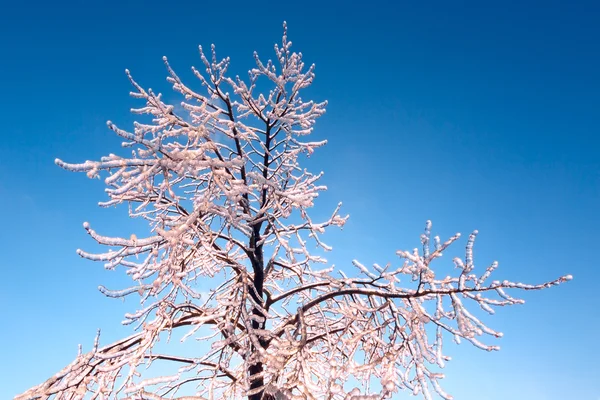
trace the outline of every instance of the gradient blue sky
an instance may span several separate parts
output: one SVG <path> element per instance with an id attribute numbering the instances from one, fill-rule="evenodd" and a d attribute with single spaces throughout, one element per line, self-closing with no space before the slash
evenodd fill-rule
<path id="1" fill-rule="evenodd" d="M 0 399 L 9 398 L 57 372 L 75 356 L 79 342 L 89 349 L 97 328 L 102 327 L 104 344 L 129 331 L 118 325 L 123 313 L 134 306 L 105 298 L 96 290 L 97 284 L 120 286 L 121 273 L 104 271 L 101 265 L 77 258 L 75 248 L 94 249 L 80 224 L 87 219 L 99 232 L 119 233 L 135 227 L 126 217 L 126 209 L 102 210 L 95 204 L 104 198 L 102 183 L 61 170 L 52 163 L 56 156 L 71 162 L 93 159 L 118 150 L 120 141 L 104 125 L 108 118 L 125 127 L 133 121 L 127 110 L 139 103 L 127 96 L 130 88 L 123 71 L 128 67 L 141 84 L 164 92 L 167 99 L 179 100 L 170 92 L 161 58 L 164 54 L 185 77 L 191 65 L 200 65 L 196 45 L 215 43 L 221 56 L 231 55 L 234 73 L 252 68 L 252 50 L 271 58 L 273 44 L 280 39 L 281 22 L 287 20 L 291 39 L 307 60 L 317 64 L 317 78 L 309 94 L 317 100 L 329 99 L 328 113 L 318 123 L 314 138 L 330 140 L 305 166 L 326 172 L 324 181 L 330 188 L 315 208 L 315 214 L 327 214 L 340 199 L 351 218 L 344 231 L 327 235 L 334 248 L 329 260 L 345 269 L 353 257 L 366 264 L 396 261 L 394 250 L 416 248 L 425 220 L 432 218 L 434 231 L 442 236 L 479 229 L 475 255 L 480 269 L 496 259 L 501 263 L 497 278 L 539 282 L 569 273 L 575 275 L 572 283 L 540 293 L 526 293 L 527 305 L 501 311 L 488 322 L 505 333 L 501 352 L 489 354 L 464 345 L 447 347 L 454 359 L 447 368 L 445 386 L 459 400 L 596 399 L 600 398 L 598 266 L 600 179 L 600 78 L 600 9 L 597 2 L 461 2 L 423 2 L 419 5 L 370 0 L 357 7 L 341 2 L 182 2 L 122 1 L 5 2 L 0 13 L 0 86 L 1 90 L 0 207 L 3 215 L 0 296 Z M 464 241 L 450 255 L 462 255 Z"/>

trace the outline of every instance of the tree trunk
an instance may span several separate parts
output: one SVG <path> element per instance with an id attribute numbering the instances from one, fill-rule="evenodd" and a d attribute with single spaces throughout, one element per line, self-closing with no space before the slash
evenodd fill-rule
<path id="1" fill-rule="evenodd" d="M 262 296 L 263 292 L 264 276 L 264 261 L 262 244 L 257 246 L 260 240 L 260 234 L 261 224 L 256 224 L 253 229 L 253 234 L 250 240 L 250 247 L 252 251 L 251 263 L 253 268 L 254 275 L 253 284 L 253 288 L 250 288 L 250 294 L 253 300 L 258 304 L 263 305 L 264 301 Z M 266 325 L 266 316 L 257 307 L 253 307 L 252 314 L 265 319 L 261 322 L 253 321 L 252 324 L 253 329 L 264 329 Z M 260 362 L 250 365 L 248 371 L 250 378 L 263 372 L 263 364 Z M 264 379 L 261 377 L 251 381 L 250 389 L 257 389 L 265 386 Z M 267 400 L 263 397 L 264 393 L 264 389 L 255 394 L 248 396 L 248 400 Z M 259 341 L 260 346 L 265 350 L 268 344 L 261 338 Z M 252 345 L 251 349 L 253 353 L 259 351 Z"/>

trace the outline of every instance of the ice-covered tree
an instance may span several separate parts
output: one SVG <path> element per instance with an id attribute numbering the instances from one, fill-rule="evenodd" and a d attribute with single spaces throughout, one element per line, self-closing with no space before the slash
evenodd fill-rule
<path id="1" fill-rule="evenodd" d="M 330 226 L 342 227 L 347 219 L 337 207 L 326 221 L 315 221 L 309 212 L 323 187 L 319 175 L 302 168 L 299 160 L 327 143 L 306 141 L 317 119 L 325 113 L 326 102 L 304 101 L 300 93 L 314 82 L 314 66 L 305 66 L 301 53 L 293 52 L 284 26 L 283 42 L 275 47 L 275 58 L 264 63 L 255 52 L 255 64 L 247 79 L 228 77 L 230 58 L 217 59 L 214 46 L 207 52 L 200 47 L 201 69 L 192 69 L 199 82 L 197 91 L 184 82 L 164 57 L 169 81 L 184 100 L 175 106 L 164 102 L 161 95 L 143 87 L 126 71 L 134 90 L 131 95 L 145 103 L 133 113 L 151 116 L 128 132 L 109 121 L 108 125 L 132 152 L 126 157 L 111 154 L 96 161 L 72 164 L 56 159 L 57 165 L 70 171 L 86 172 L 91 179 L 103 175 L 109 200 L 99 203 L 104 207 L 127 203 L 130 217 L 146 219 L 150 227 L 148 237 L 109 237 L 96 232 L 87 222 L 83 227 L 96 242 L 109 248 L 100 255 L 78 250 L 80 257 L 104 262 L 107 268 L 123 268 L 133 283 L 125 289 L 98 288 L 108 297 L 140 296 L 140 309 L 125 315 L 124 323 L 134 325 L 133 335 L 101 347 L 98 336 L 90 352 L 80 352 L 73 362 L 48 380 L 20 395 L 17 399 L 239 399 L 384 399 L 404 389 L 428 399 L 437 396 L 452 398 L 440 387 L 441 371 L 449 358 L 443 352 L 444 339 L 464 340 L 483 350 L 498 350 L 484 339 L 501 337 L 480 318 L 481 310 L 493 315 L 495 307 L 523 303 L 507 293 L 506 289 L 539 290 L 570 279 L 570 275 L 539 285 L 490 280 L 497 263 L 476 271 L 472 252 L 477 230 L 467 238 L 465 259 L 455 258 L 450 264 L 457 271 L 452 277 L 434 273 L 433 264 L 461 235 L 457 234 L 444 242 L 431 234 L 431 223 L 427 221 L 420 250 L 398 251 L 399 264 L 368 268 L 355 260 L 353 273 L 346 274 L 327 265 L 322 253 L 331 249 L 321 240 L 321 234 Z M 185 340 L 201 340 L 201 346 L 180 345 Z M 202 292 L 209 281 L 214 283 L 210 292 Z"/>

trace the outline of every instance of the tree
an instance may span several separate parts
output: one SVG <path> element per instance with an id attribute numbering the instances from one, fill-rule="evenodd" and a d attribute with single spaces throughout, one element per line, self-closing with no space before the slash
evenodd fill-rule
<path id="1" fill-rule="evenodd" d="M 98 287 L 108 297 L 140 296 L 141 309 L 125 316 L 125 324 L 134 324 L 137 333 L 104 347 L 99 346 L 99 333 L 90 352 L 80 352 L 74 361 L 47 381 L 20 395 L 16 399 L 163 399 L 246 398 L 251 399 L 381 399 L 405 388 L 430 400 L 434 392 L 446 399 L 452 398 L 440 388 L 441 370 L 448 358 L 443 351 L 443 338 L 449 335 L 457 342 L 464 340 L 485 351 L 499 348 L 482 342 L 480 337 L 499 337 L 503 334 L 488 327 L 468 305 L 476 306 L 493 315 L 494 307 L 523 303 L 506 293 L 505 289 L 538 290 L 569 280 L 569 275 L 540 285 L 488 280 L 498 265 L 495 261 L 479 275 L 474 274 L 473 248 L 477 230 L 467 238 L 465 259 L 454 258 L 455 276 L 436 276 L 431 265 L 460 237 L 459 233 L 444 242 L 431 234 L 431 223 L 427 221 L 420 250 L 396 252 L 403 261 L 399 267 L 373 265 L 371 269 L 354 260 L 357 273 L 346 275 L 332 267 L 316 268 L 327 261 L 320 254 L 331 249 L 319 238 L 328 226 L 342 227 L 348 217 L 340 215 L 340 204 L 326 221 L 315 222 L 308 213 L 324 186 L 319 185 L 320 176 L 300 167 L 299 160 L 327 143 L 302 141 L 312 132 L 316 119 L 324 114 L 327 102 L 303 101 L 299 94 L 314 82 L 314 65 L 306 69 L 300 53 L 292 52 L 284 23 L 283 43 L 275 48 L 276 60 L 263 63 L 255 52 L 256 67 L 250 70 L 248 81 L 228 77 L 229 58 L 218 60 L 213 46 L 208 55 L 200 48 L 204 72 L 192 69 L 202 86 L 201 93 L 185 85 L 164 57 L 172 88 L 186 99 L 178 107 L 164 103 L 160 95 L 141 86 L 126 72 L 135 90 L 130 94 L 146 103 L 132 112 L 152 116 L 148 123 L 135 122 L 133 132 L 125 131 L 109 121 L 107 126 L 126 141 L 122 145 L 133 149 L 128 158 L 112 154 L 98 161 L 70 164 L 57 159 L 55 164 L 70 171 L 86 172 L 91 179 L 104 174 L 109 199 L 99 204 L 104 207 L 127 203 L 130 217 L 146 219 L 151 227 L 148 238 L 103 236 L 84 223 L 85 230 L 98 243 L 111 249 L 98 255 L 78 250 L 80 257 L 103 262 L 109 269 L 123 267 L 134 283 L 121 291 Z M 203 352 L 163 352 L 164 343 L 177 334 L 179 339 L 200 338 L 211 346 Z M 206 294 L 198 290 L 198 280 L 212 279 L 215 287 Z M 140 370 L 156 366 L 160 373 L 154 374 Z M 363 389 L 350 388 L 354 380 L 364 384 Z M 174 365 L 172 375 L 162 373 L 168 365 Z"/>

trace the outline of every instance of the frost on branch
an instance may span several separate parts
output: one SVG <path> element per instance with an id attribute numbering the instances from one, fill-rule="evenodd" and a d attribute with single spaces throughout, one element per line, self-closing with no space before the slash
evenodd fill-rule
<path id="1" fill-rule="evenodd" d="M 422 250 L 398 251 L 400 265 L 368 268 L 355 260 L 356 273 L 348 275 L 326 266 L 322 253 L 331 249 L 320 238 L 327 227 L 345 225 L 338 206 L 325 221 L 313 221 L 308 212 L 324 187 L 318 183 L 321 176 L 300 167 L 301 155 L 309 155 L 326 143 L 305 141 L 317 119 L 325 112 L 326 102 L 304 101 L 299 94 L 314 81 L 314 66 L 305 67 L 301 53 L 292 52 L 285 28 L 282 43 L 275 47 L 275 61 L 262 62 L 257 53 L 247 79 L 228 77 L 229 58 L 218 59 L 214 46 L 207 52 L 200 48 L 201 69 L 193 69 L 199 90 L 185 84 L 164 57 L 170 84 L 184 99 L 178 106 L 166 104 L 160 95 L 139 85 L 127 70 L 133 89 L 132 95 L 144 103 L 132 113 L 146 115 L 147 122 L 136 122 L 131 133 L 110 122 L 107 126 L 124 140 L 123 146 L 132 150 L 130 156 L 109 155 L 98 160 L 75 164 L 55 160 L 61 168 L 86 173 L 90 178 L 104 177 L 108 199 L 99 204 L 104 207 L 126 203 L 131 217 L 147 219 L 151 230 L 146 237 L 112 237 L 97 233 L 87 221 L 83 226 L 92 239 L 108 248 L 103 254 L 77 250 L 80 257 L 103 262 L 108 269 L 122 268 L 133 281 L 128 288 L 99 288 L 107 297 L 139 296 L 140 308 L 125 315 L 124 324 L 131 324 L 136 334 L 101 348 L 98 336 L 91 351 L 79 354 L 73 362 L 44 383 L 25 392 L 17 399 L 238 399 L 384 399 L 404 388 L 429 400 L 434 394 L 450 399 L 440 386 L 444 364 L 450 359 L 443 352 L 443 340 L 466 341 L 486 351 L 499 349 L 489 340 L 502 336 L 480 319 L 481 310 L 493 314 L 495 307 L 523 303 L 505 291 L 509 289 L 538 290 L 569 280 L 569 275 L 541 285 L 489 280 L 498 263 L 492 263 L 487 269 L 475 270 L 473 247 L 477 231 L 467 238 L 465 257 L 452 260 L 456 273 L 445 277 L 435 273 L 431 265 L 460 237 L 459 233 L 445 242 L 431 235 L 430 221 L 421 237 Z M 364 383 L 362 388 L 347 387 L 352 380 Z M 193 347 L 178 343 L 194 339 L 199 343 Z M 208 293 L 201 290 L 212 282 Z"/>

